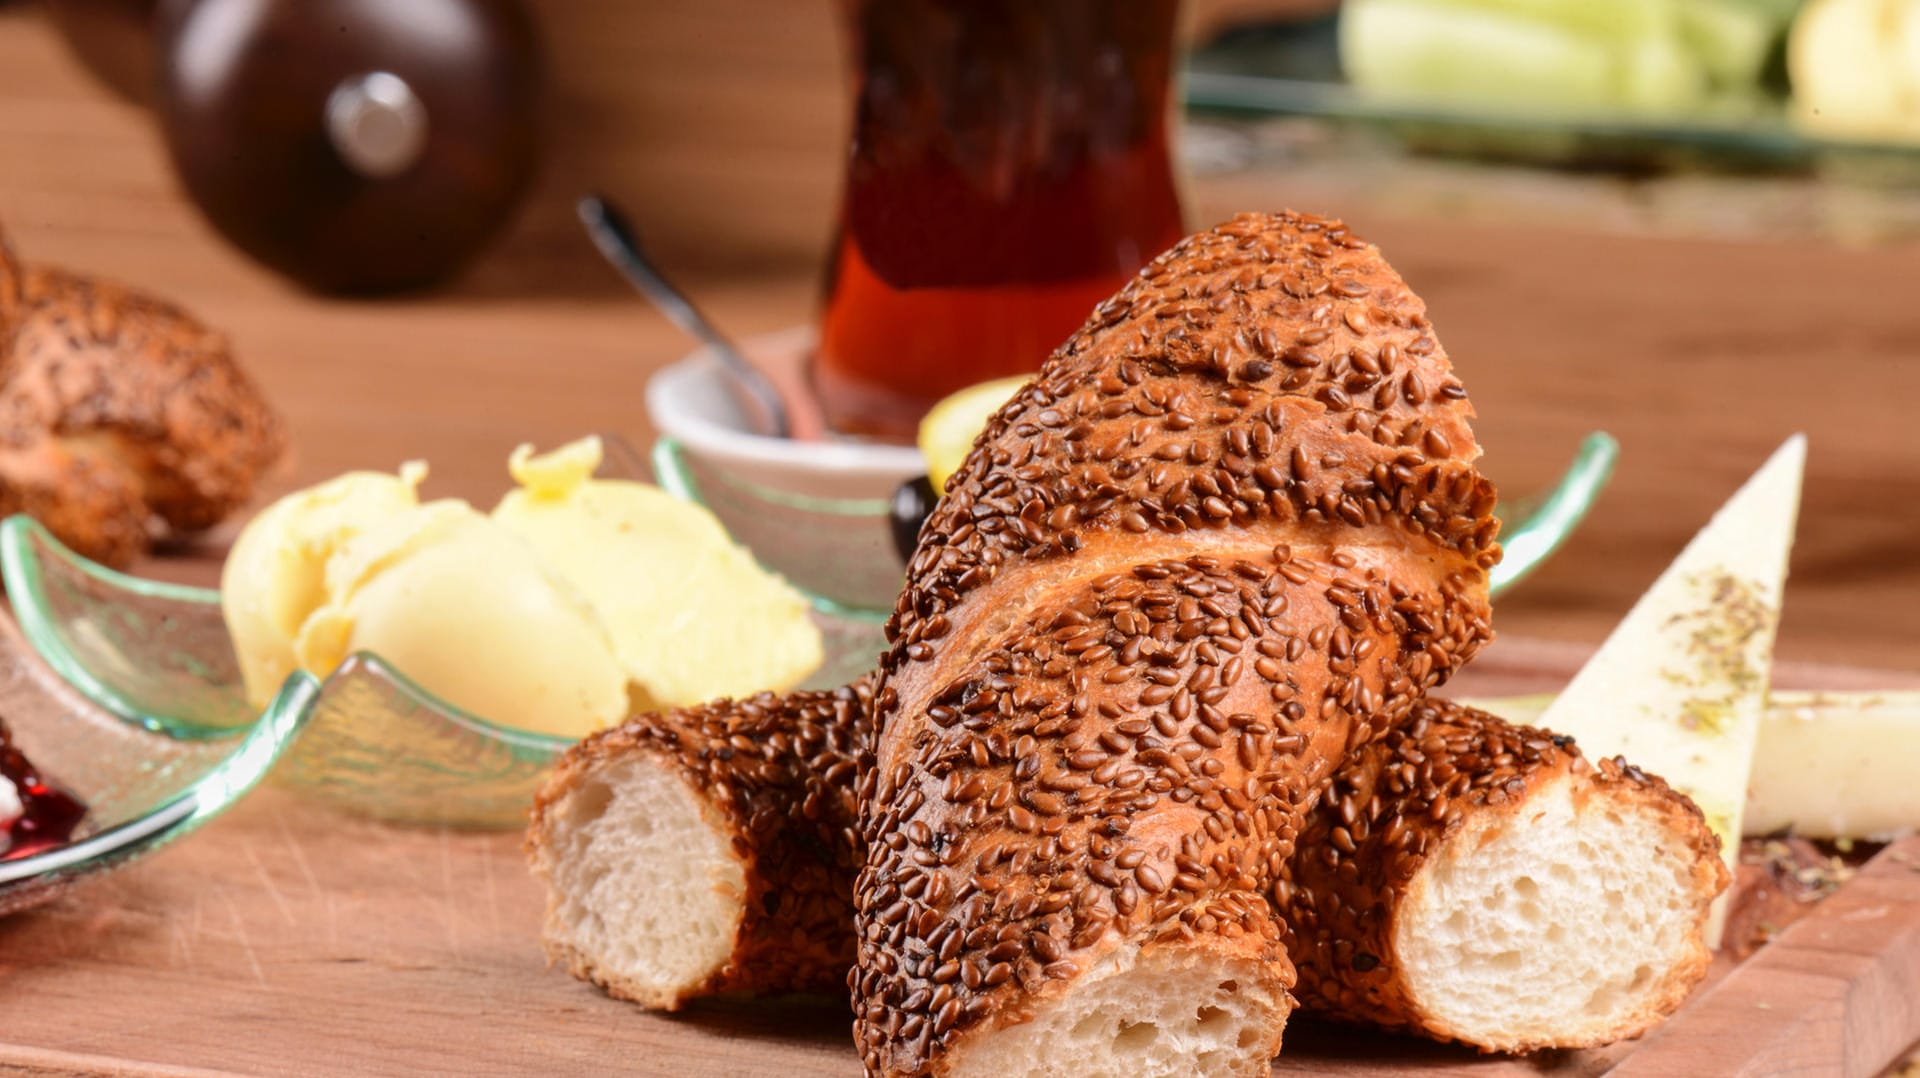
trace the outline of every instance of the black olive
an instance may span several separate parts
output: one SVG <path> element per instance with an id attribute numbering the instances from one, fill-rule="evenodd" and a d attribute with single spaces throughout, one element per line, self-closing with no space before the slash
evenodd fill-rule
<path id="1" fill-rule="evenodd" d="M 910 562 L 916 549 L 921 529 L 939 499 L 927 476 L 923 475 L 902 483 L 895 491 L 891 499 L 889 516 L 895 547 L 903 563 Z"/>

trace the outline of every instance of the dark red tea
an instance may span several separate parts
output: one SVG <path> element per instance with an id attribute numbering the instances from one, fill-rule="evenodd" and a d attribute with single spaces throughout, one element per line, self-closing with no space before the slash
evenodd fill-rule
<path id="1" fill-rule="evenodd" d="M 1168 98 L 1178 0 L 853 0 L 848 6 L 856 72 L 856 106 L 840 223 L 812 376 L 830 425 L 845 433 L 908 441 L 929 405 L 974 382 L 1031 370 L 1137 269 L 1184 233 L 1168 152 Z"/>

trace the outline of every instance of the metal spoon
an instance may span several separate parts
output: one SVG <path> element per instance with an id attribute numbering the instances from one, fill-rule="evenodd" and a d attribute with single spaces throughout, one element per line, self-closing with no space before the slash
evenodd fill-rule
<path id="1" fill-rule="evenodd" d="M 633 286 L 679 327 L 705 344 L 724 368 L 737 398 L 753 419 L 758 433 L 777 438 L 793 437 L 790 413 L 775 386 L 649 261 L 625 216 L 601 196 L 590 194 L 579 198 L 576 211 L 598 251 Z"/>

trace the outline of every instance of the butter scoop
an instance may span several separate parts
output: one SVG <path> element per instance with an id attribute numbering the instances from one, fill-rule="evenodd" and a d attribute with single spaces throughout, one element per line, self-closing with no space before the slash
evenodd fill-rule
<path id="1" fill-rule="evenodd" d="M 233 642 L 247 697 L 253 708 L 264 708 L 298 664 L 292 644 L 306 619 L 326 601 L 325 571 L 330 558 L 371 526 L 417 507 L 417 489 L 428 473 L 423 462 L 403 464 L 397 475 L 355 471 L 284 497 L 256 516 L 240 534 L 226 561 L 220 582 L 223 614 Z"/>
<path id="2" fill-rule="evenodd" d="M 324 677 L 354 652 L 371 651 L 427 690 L 454 705 L 502 726 L 577 737 L 620 719 L 627 709 L 627 679 L 595 611 L 525 541 L 463 502 L 446 499 L 419 506 L 374 525 L 333 556 L 326 568 L 326 600 L 304 622 L 292 648 L 300 666 Z"/>
<path id="3" fill-rule="evenodd" d="M 700 703 L 711 698 L 793 688 L 822 663 L 823 645 L 804 597 L 779 577 L 764 570 L 707 510 L 636 481 L 594 479 L 603 452 L 597 438 L 586 438 L 541 455 L 524 445 L 513 452 L 508 468 L 521 488 L 508 494 L 494 510 L 493 518 L 532 544 L 552 569 L 595 607 L 631 683 L 636 709 Z"/>
<path id="4" fill-rule="evenodd" d="M 251 703 L 263 708 L 295 668 L 325 678 L 354 652 L 371 652 L 433 695 L 491 722 L 569 737 L 582 736 L 640 710 L 793 687 L 821 664 L 823 647 L 803 597 L 779 578 L 762 569 L 709 512 L 641 483 L 594 479 L 603 451 L 592 437 L 540 455 L 523 445 L 508 463 L 518 486 L 490 516 L 457 499 L 420 503 L 417 491 L 427 469 L 412 463 L 393 475 L 357 471 L 284 498 L 260 514 L 241 534 L 222 576 L 222 604 Z"/>

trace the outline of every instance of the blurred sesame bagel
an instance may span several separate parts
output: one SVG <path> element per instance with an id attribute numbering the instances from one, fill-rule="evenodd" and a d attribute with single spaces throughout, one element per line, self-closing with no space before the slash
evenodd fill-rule
<path id="1" fill-rule="evenodd" d="M 126 566 L 159 535 L 205 530 L 248 502 L 260 474 L 282 451 L 280 424 L 255 385 L 234 360 L 226 340 L 171 304 L 112 283 L 53 268 L 21 265 L 0 242 L 0 515 L 27 512 L 79 553 L 111 566 Z"/>

